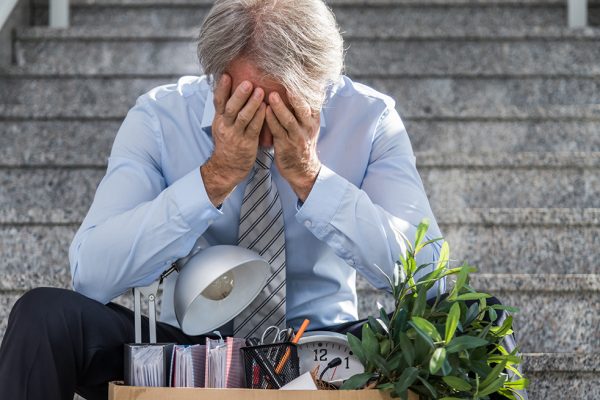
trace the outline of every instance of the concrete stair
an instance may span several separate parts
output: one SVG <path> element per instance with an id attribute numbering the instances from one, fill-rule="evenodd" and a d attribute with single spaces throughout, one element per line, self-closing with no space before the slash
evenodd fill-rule
<path id="1" fill-rule="evenodd" d="M 442 231 L 452 247 L 453 260 L 466 260 L 480 268 L 472 284 L 521 309 L 515 318 L 519 342 L 525 355 L 525 370 L 533 382 L 529 392 L 531 399 L 600 398 L 600 195 L 600 28 L 567 30 L 565 0 L 330 0 L 347 41 L 347 74 L 393 96 L 411 137 L 420 172 Z M 69 286 L 67 249 L 102 177 L 112 142 L 120 123 L 137 96 L 155 86 L 173 81 L 182 74 L 200 74 L 193 43 L 197 28 L 213 1 L 203 0 L 71 0 L 72 27 L 63 31 L 37 26 L 20 29 L 14 35 L 15 64 L 0 70 L 0 335 L 4 332 L 10 307 L 23 292 L 36 286 Z M 389 307 L 391 300 L 359 280 L 360 315 L 373 313 L 376 300 Z M 45 0 L 33 0 L 33 25 L 44 25 L 48 15 Z M 592 25 L 600 25 L 600 0 L 591 0 L 589 12 Z M 129 296 L 122 296 L 118 302 L 130 304 Z"/>

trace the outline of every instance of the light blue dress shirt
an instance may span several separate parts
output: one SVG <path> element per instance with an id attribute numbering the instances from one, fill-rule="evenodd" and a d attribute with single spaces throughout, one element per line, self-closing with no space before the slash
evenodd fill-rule
<path id="1" fill-rule="evenodd" d="M 401 233 L 413 241 L 418 223 L 425 217 L 430 219 L 429 239 L 441 236 L 415 165 L 415 159 L 407 133 L 391 98 L 343 76 L 329 91 L 321 115 L 318 155 L 323 165 L 316 182 L 305 202 L 300 204 L 292 189 L 273 166 L 272 174 L 281 198 L 284 215 L 287 267 L 287 321 L 297 328 L 304 318 L 310 318 L 311 329 L 357 320 L 356 272 L 362 275 L 376 288 L 386 290 L 389 284 L 381 271 L 391 276 L 394 263 L 405 249 Z M 158 87 L 139 97 L 118 131 L 108 162 L 107 172 L 98 187 L 91 207 L 68 250 L 74 290 L 105 304 L 132 287 L 149 285 L 176 260 L 188 255 L 201 236 L 210 244 L 236 244 L 240 209 L 247 180 L 239 184 L 219 209 L 213 206 L 206 193 L 199 168 L 210 157 L 213 147 L 211 132 L 214 109 L 211 89 L 205 77 L 184 76 L 176 83 Z M 176 273 L 166 278 L 160 320 L 178 327 L 171 300 Z M 420 256 L 419 263 L 433 262 L 439 255 L 440 243 L 425 249 Z"/>

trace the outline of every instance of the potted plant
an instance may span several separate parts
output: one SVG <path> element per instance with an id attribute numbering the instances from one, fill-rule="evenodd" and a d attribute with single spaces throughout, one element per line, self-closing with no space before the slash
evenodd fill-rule
<path id="1" fill-rule="evenodd" d="M 341 389 L 377 388 L 389 392 L 391 396 L 406 399 L 409 390 L 418 394 L 421 398 L 444 399 L 483 399 L 498 398 L 523 399 L 518 391 L 525 388 L 528 382 L 516 367 L 522 360 L 515 349 L 510 353 L 503 345 L 504 338 L 512 332 L 512 317 L 506 312 L 518 312 L 515 308 L 497 304 L 488 304 L 489 294 L 479 292 L 469 285 L 469 274 L 477 270 L 466 263 L 456 268 L 449 268 L 449 246 L 446 241 L 442 244 L 439 260 L 432 271 L 417 281 L 414 275 L 432 264 L 418 265 L 415 257 L 424 247 L 442 239 L 424 241 L 429 222 L 425 219 L 418 227 L 413 245 L 406 239 L 407 253 L 396 263 L 393 277 L 387 277 L 395 302 L 395 308 L 390 315 L 381 307 L 379 318 L 369 317 L 368 323 L 363 326 L 361 340 L 351 334 L 347 335 L 352 350 L 365 367 L 365 372 L 352 377 L 345 382 Z M 449 293 L 437 295 L 435 299 L 427 301 L 427 293 L 439 280 L 449 276 L 456 276 L 454 285 Z"/>

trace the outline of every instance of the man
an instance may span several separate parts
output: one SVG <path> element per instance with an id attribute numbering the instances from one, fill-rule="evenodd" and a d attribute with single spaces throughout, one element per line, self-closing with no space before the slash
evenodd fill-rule
<path id="1" fill-rule="evenodd" d="M 206 76 L 182 78 L 175 84 L 158 87 L 140 97 L 125 119 L 115 139 L 105 175 L 96 192 L 93 203 L 69 250 L 74 292 L 60 289 L 36 289 L 24 295 L 13 308 L 0 355 L 0 391 L 10 399 L 40 398 L 69 399 L 75 390 L 89 399 L 105 398 L 107 381 L 123 378 L 122 345 L 133 340 L 132 312 L 109 302 L 132 287 L 145 286 L 156 280 L 173 262 L 189 254 L 198 240 L 215 244 L 237 244 L 258 251 L 272 266 L 269 282 L 255 301 L 221 331 L 243 337 L 258 335 L 269 325 L 298 327 L 304 318 L 311 319 L 311 329 L 343 330 L 357 321 L 356 271 L 378 289 L 385 289 L 395 261 L 405 249 L 404 237 L 413 239 L 417 224 L 426 216 L 430 221 L 429 238 L 441 236 L 420 180 L 408 136 L 391 98 L 342 76 L 343 42 L 331 11 L 319 0 L 226 0 L 216 2 L 200 30 L 198 55 Z M 171 303 L 175 273 L 165 281 L 160 325 L 156 328 L 159 341 L 198 343 L 204 338 L 187 336 L 179 329 Z M 440 246 L 431 245 L 420 254 L 422 264 L 434 262 Z"/>

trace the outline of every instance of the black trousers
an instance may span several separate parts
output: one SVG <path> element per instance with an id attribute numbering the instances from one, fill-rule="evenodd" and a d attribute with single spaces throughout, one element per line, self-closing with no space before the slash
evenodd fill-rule
<path id="1" fill-rule="evenodd" d="M 56 288 L 36 288 L 24 294 L 15 304 L 9 316 L 8 325 L 0 350 L 0 391 L 2 398 L 14 400 L 36 399 L 57 400 L 72 400 L 75 392 L 89 400 L 106 400 L 108 396 L 108 381 L 123 380 L 124 375 L 123 358 L 123 344 L 134 342 L 134 316 L 131 310 L 113 303 L 104 305 L 73 291 Z M 185 344 L 203 344 L 206 336 L 189 336 L 173 326 L 157 322 L 157 341 Z M 361 322 L 352 322 L 327 329 L 339 332 L 360 332 Z M 142 322 L 143 334 L 148 333 L 148 321 L 145 317 Z"/>

